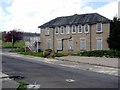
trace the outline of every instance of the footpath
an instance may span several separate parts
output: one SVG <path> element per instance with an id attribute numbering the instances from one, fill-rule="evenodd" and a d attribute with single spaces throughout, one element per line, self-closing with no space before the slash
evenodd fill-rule
<path id="1" fill-rule="evenodd" d="M 99 57 L 87 57 L 73 56 L 66 56 L 64 57 L 56 57 L 55 59 L 66 61 L 77 62 L 78 63 L 82 63 L 94 65 L 103 66 L 107 67 L 120 68 L 118 60 L 119 62 L 119 59 L 117 58 L 113 58 Z"/>
<path id="2" fill-rule="evenodd" d="M 7 90 L 6 89 L 16 90 L 16 88 L 17 88 L 19 84 L 15 81 L 9 78 L 9 76 L 5 74 L 1 73 L 0 76 L 0 90 L 5 90 L 3 89 Z"/>

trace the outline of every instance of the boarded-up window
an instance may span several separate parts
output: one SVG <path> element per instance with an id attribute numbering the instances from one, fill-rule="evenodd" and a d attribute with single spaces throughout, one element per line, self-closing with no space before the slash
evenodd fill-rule
<path id="1" fill-rule="evenodd" d="M 86 39 L 85 38 L 81 38 L 80 41 L 80 50 L 86 50 Z"/>
<path id="2" fill-rule="evenodd" d="M 96 50 L 102 50 L 102 39 L 97 39 L 96 42 Z"/>
<path id="3" fill-rule="evenodd" d="M 57 50 L 62 50 L 62 40 L 57 40 Z"/>

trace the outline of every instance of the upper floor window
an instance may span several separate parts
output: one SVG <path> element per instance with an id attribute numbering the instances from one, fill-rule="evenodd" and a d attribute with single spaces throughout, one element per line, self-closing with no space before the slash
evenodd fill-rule
<path id="1" fill-rule="evenodd" d="M 66 34 L 70 34 L 70 27 L 68 26 L 66 26 Z"/>
<path id="2" fill-rule="evenodd" d="M 74 24 L 72 27 L 72 33 L 76 33 L 76 26 Z"/>
<path id="3" fill-rule="evenodd" d="M 98 23 L 96 26 L 96 32 L 102 32 L 102 23 Z"/>
<path id="4" fill-rule="evenodd" d="M 84 33 L 89 33 L 89 26 L 90 25 L 86 24 L 84 26 Z"/>
<path id="5" fill-rule="evenodd" d="M 59 27 L 56 27 L 55 30 L 55 34 L 59 34 Z"/>
<path id="6" fill-rule="evenodd" d="M 82 33 L 82 25 L 78 25 L 78 33 Z"/>
<path id="7" fill-rule="evenodd" d="M 64 34 L 64 26 L 61 26 L 60 29 L 60 34 Z"/>
<path id="8" fill-rule="evenodd" d="M 45 31 L 45 35 L 49 35 L 49 28 L 46 28 Z"/>

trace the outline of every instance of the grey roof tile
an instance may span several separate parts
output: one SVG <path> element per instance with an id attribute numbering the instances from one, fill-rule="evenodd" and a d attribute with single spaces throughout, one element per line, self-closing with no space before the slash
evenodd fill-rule
<path id="1" fill-rule="evenodd" d="M 80 15 L 76 14 L 71 16 L 59 17 L 56 18 L 40 26 L 37 27 L 40 28 L 53 27 L 60 26 L 72 25 L 83 24 L 94 24 L 100 22 L 104 23 L 108 23 L 112 21 L 111 20 L 97 13 L 90 13 L 88 14 L 82 14 Z"/>

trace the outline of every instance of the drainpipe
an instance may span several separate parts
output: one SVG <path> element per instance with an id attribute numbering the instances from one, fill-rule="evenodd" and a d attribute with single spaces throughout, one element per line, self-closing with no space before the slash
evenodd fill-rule
<path id="1" fill-rule="evenodd" d="M 90 52 L 92 49 L 92 41 L 91 38 L 92 40 L 92 35 L 91 26 L 90 24 Z"/>

